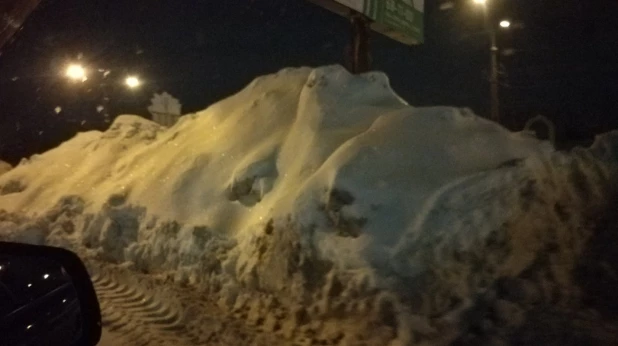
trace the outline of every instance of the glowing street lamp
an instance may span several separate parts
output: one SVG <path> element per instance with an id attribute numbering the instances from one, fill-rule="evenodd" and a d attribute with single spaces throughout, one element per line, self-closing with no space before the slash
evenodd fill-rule
<path id="1" fill-rule="evenodd" d="M 510 27 L 511 26 L 511 22 L 507 20 L 503 20 L 499 23 L 500 27 L 505 28 L 505 29 Z"/>
<path id="2" fill-rule="evenodd" d="M 81 65 L 77 64 L 72 64 L 67 67 L 66 74 L 66 76 L 71 79 L 77 81 L 83 81 L 87 80 L 86 73 L 85 69 Z"/>
<path id="3" fill-rule="evenodd" d="M 129 88 L 133 89 L 141 85 L 141 81 L 135 76 L 129 76 L 125 79 L 125 83 Z"/>

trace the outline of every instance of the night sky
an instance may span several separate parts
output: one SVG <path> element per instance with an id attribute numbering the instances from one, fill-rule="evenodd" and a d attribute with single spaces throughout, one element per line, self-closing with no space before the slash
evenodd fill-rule
<path id="1" fill-rule="evenodd" d="M 349 40 L 348 20 L 304 0 L 113 0 L 43 0 L 11 44 L 5 47 L 0 58 L 0 159 L 16 164 L 22 158 L 47 150 L 70 138 L 78 131 L 104 129 L 109 125 L 95 107 L 105 105 L 112 116 L 127 113 L 149 117 L 146 109 L 154 92 L 167 91 L 181 100 L 184 113 L 197 111 L 239 90 L 257 76 L 291 66 L 316 66 L 344 62 L 345 47 Z M 505 126 L 519 130 L 528 118 L 541 113 L 556 122 L 560 140 L 578 140 L 618 127 L 618 0 L 494 0 L 491 9 L 496 22 L 505 17 L 515 22 L 508 31 L 499 31 L 499 47 L 511 55 L 501 57 L 501 113 Z M 443 6 L 447 1 L 426 1 L 425 45 L 409 47 L 373 32 L 371 43 L 374 69 L 386 72 L 390 77 L 393 88 L 413 106 L 448 105 L 468 107 L 484 117 L 489 113 L 488 81 L 488 37 L 483 31 L 483 15 L 471 0 L 449 1 L 455 6 Z M 90 69 L 112 71 L 106 78 L 92 77 L 83 84 L 70 83 L 63 75 L 66 63 L 78 61 Z M 141 89 L 130 91 L 121 84 L 128 73 L 139 75 L 145 83 Z"/>

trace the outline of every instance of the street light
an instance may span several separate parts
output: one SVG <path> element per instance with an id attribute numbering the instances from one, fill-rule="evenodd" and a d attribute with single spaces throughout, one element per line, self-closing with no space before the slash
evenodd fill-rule
<path id="1" fill-rule="evenodd" d="M 141 84 L 140 80 L 135 76 L 129 76 L 125 79 L 125 83 L 129 88 L 133 89 L 137 87 Z"/>
<path id="2" fill-rule="evenodd" d="M 67 67 L 66 74 L 66 76 L 73 80 L 79 81 L 83 81 L 87 80 L 86 73 L 85 69 L 81 65 L 77 64 L 72 64 Z"/>
<path id="3" fill-rule="evenodd" d="M 511 26 L 511 22 L 507 20 L 503 20 L 499 23 L 500 27 L 505 28 L 505 29 L 510 27 Z"/>
<path id="4" fill-rule="evenodd" d="M 491 119 L 496 122 L 500 122 L 499 107 L 499 92 L 498 69 L 498 51 L 496 35 L 490 14 L 487 4 L 488 0 L 473 0 L 474 3 L 478 5 L 482 5 L 486 29 L 489 35 L 490 43 L 490 76 L 489 80 L 490 84 L 491 110 Z M 509 22 L 507 27 L 510 26 L 510 22 Z M 502 21 L 506 24 L 507 21 Z M 500 24 L 502 27 L 502 22 Z"/>

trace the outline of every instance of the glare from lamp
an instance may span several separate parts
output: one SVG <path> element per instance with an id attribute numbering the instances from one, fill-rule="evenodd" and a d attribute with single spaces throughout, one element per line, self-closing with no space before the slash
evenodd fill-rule
<path id="1" fill-rule="evenodd" d="M 138 87 L 141 83 L 139 79 L 137 77 L 133 76 L 128 76 L 125 80 L 125 84 L 130 88 L 132 89 Z"/>
<path id="2" fill-rule="evenodd" d="M 73 80 L 80 81 L 84 81 L 87 79 L 86 76 L 86 72 L 83 66 L 76 64 L 72 64 L 67 67 L 66 74 L 66 76 Z"/>

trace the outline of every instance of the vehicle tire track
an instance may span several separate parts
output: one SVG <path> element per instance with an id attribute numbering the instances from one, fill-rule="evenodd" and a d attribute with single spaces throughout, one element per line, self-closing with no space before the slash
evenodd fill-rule
<path id="1" fill-rule="evenodd" d="M 100 304 L 103 328 L 117 340 L 123 340 L 120 344 L 114 341 L 114 346 L 153 345 L 168 346 L 201 345 L 227 345 L 277 346 L 290 344 L 288 340 L 284 340 L 280 334 L 262 330 L 256 326 L 249 325 L 245 317 L 239 316 L 221 308 L 211 295 L 194 287 L 180 287 L 163 277 L 151 274 L 142 274 L 120 266 L 93 260 L 86 262 Z"/>
<path id="2" fill-rule="evenodd" d="M 154 287 L 138 282 L 133 282 L 124 277 L 110 273 L 98 272 L 91 277 L 100 303 L 103 327 L 113 333 L 126 342 L 127 345 L 140 345 L 191 344 L 184 324 L 182 307 L 171 297 L 167 297 Z"/>

